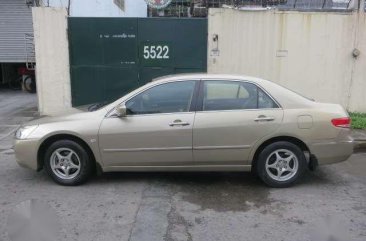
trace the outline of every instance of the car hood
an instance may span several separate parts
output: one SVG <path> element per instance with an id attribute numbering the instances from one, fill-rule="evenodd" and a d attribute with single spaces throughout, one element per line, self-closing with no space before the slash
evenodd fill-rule
<path id="1" fill-rule="evenodd" d="M 82 110 L 77 109 L 73 109 L 72 111 L 65 112 L 62 114 L 55 116 L 42 116 L 38 118 L 28 122 L 24 125 L 38 125 L 50 123 L 61 122 L 75 121 L 86 120 L 94 119 L 98 117 L 103 117 L 107 113 L 106 109 L 102 108 L 100 110 L 92 112 L 86 112 Z"/>

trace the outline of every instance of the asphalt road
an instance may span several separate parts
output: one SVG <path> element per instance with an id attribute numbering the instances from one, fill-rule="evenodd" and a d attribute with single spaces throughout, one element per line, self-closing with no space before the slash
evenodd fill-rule
<path id="1" fill-rule="evenodd" d="M 18 92 L 0 91 L 0 240 L 8 241 L 7 228 L 8 217 L 14 207 L 23 201 L 34 199 L 44 202 L 57 212 L 59 223 L 59 240 L 71 240 L 86 241 L 101 240 L 105 241 L 124 240 L 138 241 L 171 240 L 219 240 L 228 241 L 248 240 L 252 241 L 259 240 L 318 240 L 335 241 L 366 240 L 366 153 L 355 153 L 347 162 L 321 167 L 317 171 L 307 173 L 302 181 L 293 187 L 285 189 L 272 189 L 265 186 L 249 173 L 121 173 L 105 174 L 94 178 L 86 184 L 78 187 L 65 187 L 54 184 L 43 171 L 37 173 L 20 167 L 16 164 L 11 146 L 13 130 L 22 122 L 32 118 L 36 115 L 36 95 Z"/>

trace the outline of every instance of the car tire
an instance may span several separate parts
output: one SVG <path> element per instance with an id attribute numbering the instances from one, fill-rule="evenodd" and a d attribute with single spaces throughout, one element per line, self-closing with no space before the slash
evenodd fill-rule
<path id="1" fill-rule="evenodd" d="M 292 185 L 298 181 L 304 173 L 306 169 L 306 159 L 304 154 L 302 150 L 296 145 L 292 143 L 285 141 L 280 141 L 267 145 L 260 153 L 256 165 L 256 171 L 258 175 L 264 183 L 271 187 L 279 188 L 283 188 L 288 187 Z"/>
<path id="2" fill-rule="evenodd" d="M 44 162 L 45 170 L 54 181 L 59 184 L 68 186 L 72 186 L 79 185 L 83 183 L 88 180 L 91 175 L 93 171 L 94 164 L 92 159 L 86 150 L 78 143 L 74 141 L 70 140 L 60 140 L 51 144 L 47 149 L 45 155 Z"/>
<path id="3" fill-rule="evenodd" d="M 36 91 L 36 86 L 35 77 L 33 76 L 29 76 L 25 77 L 25 78 L 23 82 L 23 85 L 25 90 L 30 93 L 35 93 Z"/>

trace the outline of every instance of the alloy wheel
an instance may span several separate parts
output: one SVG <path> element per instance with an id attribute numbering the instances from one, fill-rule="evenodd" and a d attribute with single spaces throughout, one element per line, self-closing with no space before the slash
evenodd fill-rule
<path id="1" fill-rule="evenodd" d="M 281 181 L 281 182 L 290 180 L 293 176 L 295 176 L 299 168 L 299 164 L 297 156 L 291 151 L 286 149 L 280 149 L 273 151 L 267 158 L 265 164 L 265 169 L 268 175 L 273 179 L 277 181 Z"/>
<path id="2" fill-rule="evenodd" d="M 69 148 L 57 148 L 52 154 L 50 158 L 50 164 L 52 172 L 58 177 L 62 179 L 72 179 L 76 177 L 79 173 L 81 169 L 81 164 L 80 159 L 77 153 L 71 149 Z"/>

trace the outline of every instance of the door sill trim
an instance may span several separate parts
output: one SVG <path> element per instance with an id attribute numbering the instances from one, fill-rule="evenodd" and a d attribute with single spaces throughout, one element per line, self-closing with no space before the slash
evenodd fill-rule
<path id="1" fill-rule="evenodd" d="M 248 149 L 252 146 L 248 145 L 232 145 L 230 146 L 197 146 L 192 149 L 195 150 L 212 150 L 219 149 L 217 150 L 222 149 Z"/>
<path id="2" fill-rule="evenodd" d="M 111 149 L 103 149 L 103 152 L 132 152 L 149 151 L 169 151 L 186 150 L 192 150 L 192 147 L 173 147 L 159 148 L 161 147 L 156 148 L 152 147 L 154 148 L 129 148 Z"/>
<path id="3" fill-rule="evenodd" d="M 121 171 L 136 172 L 153 172 L 165 171 L 190 172 L 199 171 L 203 172 L 208 171 L 239 171 L 237 172 L 246 171 L 250 171 L 251 169 L 251 165 L 189 165 L 185 166 L 112 166 L 104 167 L 103 170 L 105 172 L 117 172 Z"/>

